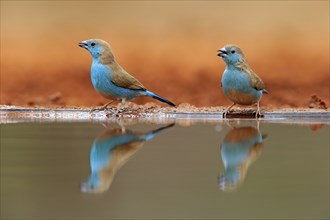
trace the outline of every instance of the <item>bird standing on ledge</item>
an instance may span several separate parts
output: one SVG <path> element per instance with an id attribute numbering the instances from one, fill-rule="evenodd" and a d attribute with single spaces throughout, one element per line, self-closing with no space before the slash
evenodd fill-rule
<path id="1" fill-rule="evenodd" d="M 255 72 L 250 68 L 246 59 L 242 51 L 238 46 L 232 45 L 227 45 L 220 49 L 219 48 L 217 55 L 221 57 L 226 63 L 226 68 L 222 76 L 221 86 L 226 97 L 227 97 L 234 103 L 226 109 L 224 113 L 224 118 L 226 118 L 227 113 L 233 106 L 237 104 L 244 105 L 250 105 L 257 104 L 256 119 L 260 115 L 261 117 L 259 104 L 261 97 L 263 93 L 268 93 L 265 87 L 263 82 Z"/>
<path id="2" fill-rule="evenodd" d="M 120 109 L 125 104 L 125 100 L 130 100 L 134 98 L 142 95 L 151 97 L 160 101 L 168 104 L 172 106 L 176 106 L 173 103 L 149 91 L 136 79 L 124 70 L 116 61 L 111 48 L 109 44 L 103 40 L 99 39 L 90 39 L 79 43 L 79 46 L 88 50 L 92 55 L 91 78 L 94 89 L 104 97 L 111 100 L 113 97 L 118 100 L 122 99 L 121 100 L 121 104 L 117 110 L 118 113 Z M 115 100 L 112 100 L 97 110 L 104 110 L 110 104 Z"/>

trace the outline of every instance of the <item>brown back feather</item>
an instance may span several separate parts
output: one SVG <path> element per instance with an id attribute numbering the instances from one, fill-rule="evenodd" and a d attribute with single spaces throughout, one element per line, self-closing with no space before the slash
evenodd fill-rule
<path id="1" fill-rule="evenodd" d="M 258 90 L 266 89 L 265 88 L 265 86 L 263 82 L 259 76 L 252 70 L 248 64 L 248 63 L 243 53 L 241 51 L 241 61 L 236 64 L 237 69 L 238 68 L 249 77 L 250 81 L 250 83 L 251 87 L 255 88 Z"/>
<path id="2" fill-rule="evenodd" d="M 106 44 L 101 44 L 104 49 L 104 51 L 100 57 L 100 62 L 103 64 L 108 66 L 112 72 L 112 76 L 108 76 L 114 84 L 120 87 L 139 90 L 146 90 L 142 83 L 128 73 L 117 63 L 110 47 L 110 45 Z"/>
<path id="3" fill-rule="evenodd" d="M 254 72 L 253 71 L 252 69 L 248 68 L 246 69 L 243 70 L 243 71 L 247 76 L 248 74 L 248 76 L 250 80 L 250 84 L 252 87 L 257 89 L 258 90 L 266 89 L 265 88 L 265 86 L 263 82 L 259 76 Z"/>
<path id="4" fill-rule="evenodd" d="M 120 87 L 138 90 L 146 90 L 142 83 L 125 71 L 120 65 L 116 63 L 111 63 L 113 64 L 108 65 L 111 70 L 113 74 L 111 80 L 114 84 Z"/>

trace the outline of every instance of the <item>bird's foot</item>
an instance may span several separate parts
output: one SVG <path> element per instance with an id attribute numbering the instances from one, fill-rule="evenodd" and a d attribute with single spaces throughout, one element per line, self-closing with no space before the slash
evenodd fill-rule
<path id="1" fill-rule="evenodd" d="M 108 110 L 113 111 L 112 108 L 108 108 L 107 106 L 102 106 L 100 107 L 91 109 L 90 112 L 99 111 L 107 111 Z"/>
<path id="2" fill-rule="evenodd" d="M 234 103 L 231 105 L 224 111 L 223 116 L 224 119 L 227 118 L 228 111 L 229 113 L 231 109 L 234 105 L 237 105 Z"/>
<path id="3" fill-rule="evenodd" d="M 223 118 L 226 119 L 228 114 L 230 115 L 232 111 L 233 112 L 234 111 L 228 110 L 224 112 L 223 113 Z"/>
<path id="4" fill-rule="evenodd" d="M 114 102 L 116 100 L 113 100 L 109 102 L 102 106 L 98 108 L 91 109 L 90 113 L 91 112 L 96 111 L 104 111 L 108 109 L 107 106 Z"/>
<path id="5" fill-rule="evenodd" d="M 90 110 L 90 112 L 99 111 L 103 111 L 107 109 L 107 107 L 106 106 L 102 106 L 98 108 L 94 108 Z"/>
<path id="6" fill-rule="evenodd" d="M 255 115 L 255 118 L 258 119 L 262 118 L 265 116 L 263 115 L 262 115 L 260 111 L 257 111 Z"/>
<path id="7" fill-rule="evenodd" d="M 260 118 L 264 117 L 263 116 L 260 111 L 259 106 L 256 112 L 256 119 Z"/>
<path id="8" fill-rule="evenodd" d="M 120 117 L 125 111 L 125 109 L 123 108 L 119 108 L 121 109 L 117 109 L 114 115 L 117 117 Z"/>

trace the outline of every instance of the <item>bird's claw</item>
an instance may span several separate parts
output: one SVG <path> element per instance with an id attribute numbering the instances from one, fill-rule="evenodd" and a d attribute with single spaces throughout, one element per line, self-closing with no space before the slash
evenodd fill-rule
<path id="1" fill-rule="evenodd" d="M 90 112 L 99 111 L 103 111 L 107 110 L 107 107 L 105 107 L 101 106 L 103 107 L 91 109 Z"/>
<path id="2" fill-rule="evenodd" d="M 262 118 L 263 116 L 260 111 L 257 111 L 256 114 L 256 119 Z"/>

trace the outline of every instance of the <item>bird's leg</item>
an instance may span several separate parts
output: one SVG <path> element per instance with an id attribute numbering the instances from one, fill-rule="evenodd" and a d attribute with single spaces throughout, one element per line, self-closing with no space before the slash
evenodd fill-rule
<path id="1" fill-rule="evenodd" d="M 224 114 L 224 118 L 226 118 L 228 111 L 237 103 L 234 103 L 228 107 L 225 111 Z"/>
<path id="2" fill-rule="evenodd" d="M 125 102 L 126 100 L 127 99 L 123 98 L 120 103 L 119 103 L 117 108 L 116 115 L 120 112 L 120 110 L 125 106 Z"/>
<path id="3" fill-rule="evenodd" d="M 109 122 L 104 122 L 102 123 L 101 123 L 104 128 L 109 129 L 114 129 L 114 126 Z"/>
<path id="4" fill-rule="evenodd" d="M 113 100 L 109 102 L 102 106 L 98 108 L 92 109 L 91 112 L 94 111 L 103 111 L 108 108 L 106 107 L 115 101 L 116 100 Z"/>
<path id="5" fill-rule="evenodd" d="M 121 126 L 120 127 L 121 132 L 123 135 L 126 131 L 126 129 L 122 122 L 119 120 L 116 121 L 117 125 Z"/>
<path id="6" fill-rule="evenodd" d="M 257 120 L 257 130 L 260 131 L 260 128 L 259 130 L 260 126 L 260 120 Z"/>
<path id="7" fill-rule="evenodd" d="M 232 126 L 231 121 L 226 120 L 225 123 L 230 129 L 234 129 L 235 127 L 235 125 L 233 125 Z"/>
<path id="8" fill-rule="evenodd" d="M 258 115 L 261 116 L 259 103 L 261 102 L 259 100 L 257 103 L 256 119 L 258 119 Z"/>

